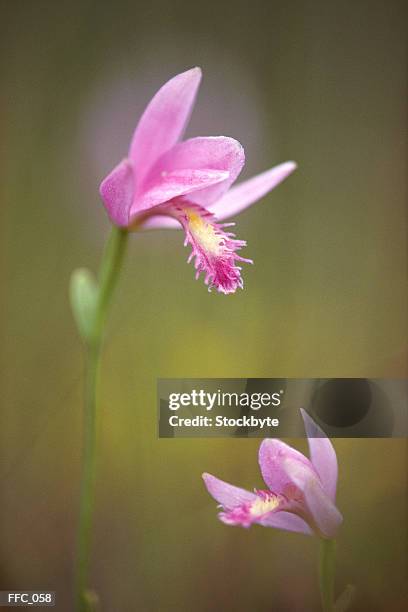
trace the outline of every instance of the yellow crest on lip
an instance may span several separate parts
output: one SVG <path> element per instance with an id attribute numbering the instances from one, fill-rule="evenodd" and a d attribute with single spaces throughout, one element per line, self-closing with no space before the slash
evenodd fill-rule
<path id="1" fill-rule="evenodd" d="M 265 495 L 265 497 L 258 496 L 251 505 L 250 510 L 250 514 L 254 517 L 258 517 L 268 513 L 276 509 L 279 505 L 279 500 L 278 496 L 274 495 Z"/>
<path id="2" fill-rule="evenodd" d="M 188 226 L 190 231 L 203 250 L 214 255 L 218 255 L 221 253 L 222 245 L 222 237 L 217 232 L 213 224 L 212 224 L 194 210 L 189 208 L 185 210 L 188 222 Z"/>

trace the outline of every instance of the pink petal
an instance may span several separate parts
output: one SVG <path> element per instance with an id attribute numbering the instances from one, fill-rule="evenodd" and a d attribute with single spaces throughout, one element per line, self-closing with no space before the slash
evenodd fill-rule
<path id="1" fill-rule="evenodd" d="M 173 77 L 157 92 L 146 108 L 136 128 L 130 147 L 129 156 L 134 164 L 136 171 L 136 180 L 140 183 L 146 175 L 149 170 L 159 157 L 173 146 L 181 137 L 190 116 L 192 108 L 201 79 L 201 70 L 197 67 Z"/>
<path id="2" fill-rule="evenodd" d="M 219 170 L 192 170 L 178 170 L 166 172 L 156 178 L 156 180 L 147 191 L 143 192 L 141 196 L 136 198 L 132 206 L 131 212 L 132 220 L 140 212 L 145 211 L 153 207 L 194 191 L 224 181 L 228 176 L 228 172 Z"/>
<path id="3" fill-rule="evenodd" d="M 258 522 L 263 526 L 272 527 L 289 531 L 302 533 L 310 535 L 314 532 L 311 529 L 303 519 L 296 515 L 285 511 L 279 511 L 281 512 L 271 513 L 260 521 Z"/>
<path id="4" fill-rule="evenodd" d="M 190 139 L 176 145 L 159 159 L 146 178 L 146 187 L 155 183 L 157 179 L 164 172 L 171 172 L 177 170 L 193 169 L 198 170 L 215 170 L 228 172 L 226 180 L 210 188 L 206 188 L 189 195 L 188 200 L 199 205 L 207 206 L 225 193 L 238 176 L 245 162 L 244 150 L 238 141 L 228 137 L 199 137 Z M 141 189 L 146 189 L 144 184 Z"/>
<path id="5" fill-rule="evenodd" d="M 236 507 L 246 503 L 249 503 L 256 499 L 256 494 L 245 490 L 227 483 L 205 472 L 202 476 L 206 487 L 208 491 L 216 501 L 222 505 L 227 510 L 231 510 Z"/>
<path id="6" fill-rule="evenodd" d="M 128 160 L 125 159 L 103 180 L 100 186 L 100 194 L 109 216 L 113 223 L 119 226 L 127 226 L 129 222 L 129 215 L 131 206 L 133 201 L 134 187 L 134 178 L 132 168 Z"/>
<path id="7" fill-rule="evenodd" d="M 311 418 L 305 410 L 301 409 L 302 416 L 304 421 L 306 433 L 308 437 L 309 448 L 311 461 L 322 482 L 323 488 L 332 501 L 335 501 L 338 470 L 336 453 L 330 440 L 316 423 Z"/>
<path id="8" fill-rule="evenodd" d="M 305 502 L 313 518 L 316 525 L 321 533 L 328 538 L 335 538 L 337 531 L 343 520 L 342 515 L 329 497 L 323 490 L 318 481 L 309 480 L 304 490 Z"/>
<path id="9" fill-rule="evenodd" d="M 178 221 L 169 217 L 165 216 L 157 215 L 149 216 L 146 220 L 141 223 L 140 227 L 145 230 L 162 229 L 182 229 L 182 227 Z"/>
<path id="10" fill-rule="evenodd" d="M 258 175 L 232 188 L 221 198 L 215 202 L 211 209 L 219 220 L 224 220 L 241 212 L 273 189 L 295 170 L 297 166 L 294 161 L 288 161 Z"/>
<path id="11" fill-rule="evenodd" d="M 284 464 L 286 460 L 291 460 L 306 470 L 308 475 L 317 477 L 310 462 L 305 456 L 280 440 L 274 439 L 265 439 L 261 444 L 259 450 L 259 463 L 263 479 L 270 490 L 278 494 L 286 494 L 293 489 L 293 482 L 286 470 Z"/>
<path id="12" fill-rule="evenodd" d="M 303 493 L 305 507 L 313 522 L 322 535 L 329 538 L 333 537 L 342 521 L 342 516 L 330 498 L 324 491 L 319 478 L 315 475 L 311 474 L 309 469 L 298 462 L 289 458 L 283 461 L 283 467 L 293 484 Z"/>

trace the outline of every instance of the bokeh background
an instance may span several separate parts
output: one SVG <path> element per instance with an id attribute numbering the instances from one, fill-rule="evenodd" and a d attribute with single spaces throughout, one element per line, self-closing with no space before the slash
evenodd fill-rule
<path id="1" fill-rule="evenodd" d="M 237 219 L 237 234 L 248 241 L 247 254 L 256 264 L 245 269 L 245 290 L 231 297 L 209 293 L 187 265 L 180 232 L 134 234 L 109 323 L 99 396 L 99 455 L 92 580 L 106 612 L 232 611 L 318 611 L 315 539 L 255 527 L 249 530 L 228 528 L 217 522 L 215 505 L 203 488 L 200 476 L 204 470 L 246 487 L 262 486 L 256 465 L 257 440 L 158 440 L 156 432 L 156 377 L 404 377 L 407 371 L 406 208 L 404 172 L 406 167 L 405 2 L 365 0 L 355 2 L 305 1 L 103 1 L 1 0 L 1 192 L 2 308 L 0 450 L 1 462 L 0 569 L 1 589 L 56 589 L 59 610 L 70 612 L 80 469 L 83 352 L 70 313 L 67 288 L 72 268 L 85 265 L 96 269 L 110 228 L 98 195 L 99 181 L 125 153 L 137 118 L 156 89 L 172 75 L 200 64 L 205 76 L 187 135 L 232 135 L 243 143 L 247 156 L 246 177 L 287 159 L 296 159 L 300 168 L 289 180 Z M 405 440 L 339 440 L 335 441 L 340 464 L 339 505 L 346 519 L 338 543 L 338 593 L 350 581 L 358 587 L 355 611 L 406 610 L 407 544 L 407 446 Z M 292 440 L 303 451 L 307 441 Z"/>

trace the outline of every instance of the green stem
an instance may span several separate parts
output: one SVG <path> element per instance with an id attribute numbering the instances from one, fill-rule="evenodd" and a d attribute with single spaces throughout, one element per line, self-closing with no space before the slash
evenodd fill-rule
<path id="1" fill-rule="evenodd" d="M 334 590 L 335 568 L 335 559 L 336 545 L 335 540 L 322 538 L 320 542 L 319 571 L 319 578 L 322 607 L 323 612 L 333 612 L 334 608 Z"/>
<path id="2" fill-rule="evenodd" d="M 96 392 L 99 366 L 104 327 L 109 306 L 118 278 L 125 250 L 127 239 L 127 231 L 119 228 L 114 227 L 104 253 L 99 276 L 98 291 L 98 297 L 93 320 L 91 337 L 87 343 L 85 394 L 82 472 L 78 534 L 78 544 L 76 568 L 76 609 L 80 612 L 89 612 L 95 609 L 95 595 L 87 591 L 89 573 L 94 497 L 96 457 Z"/>
<path id="3" fill-rule="evenodd" d="M 98 296 L 98 302 L 96 310 L 94 325 L 94 336 L 96 341 L 101 340 L 106 316 L 111 299 L 117 282 L 127 243 L 128 231 L 124 229 L 113 227 L 110 237 L 105 250 L 99 274 L 98 283 L 99 287 Z"/>

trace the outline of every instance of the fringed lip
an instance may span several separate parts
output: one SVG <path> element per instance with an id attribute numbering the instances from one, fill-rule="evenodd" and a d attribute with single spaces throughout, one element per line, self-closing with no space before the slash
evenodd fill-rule
<path id="1" fill-rule="evenodd" d="M 218 514 L 220 520 L 226 524 L 235 526 L 239 525 L 248 528 L 253 524 L 260 522 L 273 513 L 278 511 L 285 505 L 286 501 L 283 496 L 277 495 L 269 491 L 260 490 L 255 492 L 255 496 L 253 500 L 242 504 L 231 509 L 224 510 Z"/>
<path id="2" fill-rule="evenodd" d="M 210 291 L 214 288 L 221 293 L 228 294 L 233 293 L 239 288 L 243 288 L 243 280 L 241 276 L 241 267 L 237 264 L 241 262 L 253 264 L 252 260 L 241 256 L 236 252 L 246 246 L 246 241 L 237 239 L 233 232 L 225 231 L 225 228 L 232 227 L 233 223 L 218 224 L 212 213 L 203 207 L 180 198 L 154 209 L 154 214 L 165 215 L 175 218 L 181 225 L 185 232 L 184 246 L 190 245 L 192 250 L 188 258 L 188 263 L 194 260 L 197 280 L 203 272 L 205 283 Z"/>

